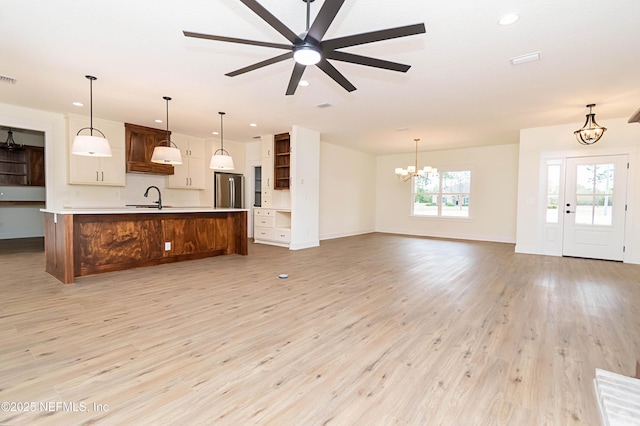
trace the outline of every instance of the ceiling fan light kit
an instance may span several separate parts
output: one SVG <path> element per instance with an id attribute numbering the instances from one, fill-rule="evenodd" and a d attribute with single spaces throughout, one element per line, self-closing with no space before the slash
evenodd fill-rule
<path id="1" fill-rule="evenodd" d="M 285 95 L 293 95 L 307 66 L 315 65 L 342 87 L 349 92 L 356 90 L 355 86 L 330 63 L 328 59 L 399 72 L 407 72 L 410 66 L 389 61 L 354 54 L 337 50 L 343 48 L 386 40 L 420 34 L 426 32 L 424 23 L 404 26 L 324 40 L 322 39 L 342 6 L 345 0 L 325 0 L 312 24 L 310 26 L 310 3 L 314 0 L 303 0 L 307 6 L 306 31 L 298 35 L 285 25 L 255 0 L 239 0 L 289 41 L 289 44 L 274 43 L 183 31 L 184 36 L 211 40 L 282 49 L 289 52 L 225 74 L 232 77 L 293 58 L 295 63 Z"/>

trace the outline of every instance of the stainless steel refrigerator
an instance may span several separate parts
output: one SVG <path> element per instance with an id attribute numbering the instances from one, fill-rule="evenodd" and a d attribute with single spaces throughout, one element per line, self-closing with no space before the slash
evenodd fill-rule
<path id="1" fill-rule="evenodd" d="M 214 175 L 215 182 L 214 189 L 214 193 L 215 207 L 222 208 L 244 208 L 244 176 L 240 174 L 217 172 Z"/>

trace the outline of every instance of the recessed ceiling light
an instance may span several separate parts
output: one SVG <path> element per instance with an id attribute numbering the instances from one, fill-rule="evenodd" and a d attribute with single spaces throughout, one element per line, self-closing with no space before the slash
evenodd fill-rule
<path id="1" fill-rule="evenodd" d="M 309 82 L 305 80 L 300 80 L 299 85 L 305 87 L 309 86 Z"/>
<path id="2" fill-rule="evenodd" d="M 250 123 L 250 126 L 253 127 L 257 127 L 257 124 L 255 123 Z"/>
<path id="3" fill-rule="evenodd" d="M 80 107 L 84 106 L 84 104 L 80 102 L 73 102 L 72 104 L 75 106 Z"/>
<path id="4" fill-rule="evenodd" d="M 519 19 L 519 15 L 512 13 L 505 15 L 499 19 L 498 23 L 501 25 L 505 26 L 510 25 L 514 23 Z"/>
<path id="5" fill-rule="evenodd" d="M 315 107 L 323 109 L 323 108 L 327 108 L 332 106 L 333 105 L 327 102 L 325 103 L 323 103 L 315 105 Z"/>
<path id="6" fill-rule="evenodd" d="M 162 123 L 164 122 L 160 119 L 155 119 L 154 121 L 157 123 Z"/>
<path id="7" fill-rule="evenodd" d="M 219 132 L 215 131 L 213 131 L 212 134 L 215 135 L 219 135 Z"/>
<path id="8" fill-rule="evenodd" d="M 399 132 L 408 130 L 408 127 L 402 127 L 400 128 L 394 129 Z"/>
<path id="9" fill-rule="evenodd" d="M 510 58 L 512 65 L 517 65 L 522 64 L 527 62 L 536 61 L 540 59 L 540 52 L 538 51 L 539 52 L 534 52 L 529 54 L 523 55 L 516 57 Z"/>

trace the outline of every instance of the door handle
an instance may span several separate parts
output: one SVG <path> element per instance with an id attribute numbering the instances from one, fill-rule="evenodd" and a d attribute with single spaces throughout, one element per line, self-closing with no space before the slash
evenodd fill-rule
<path id="1" fill-rule="evenodd" d="M 568 214 L 571 213 L 575 213 L 575 211 L 566 210 L 567 215 Z"/>

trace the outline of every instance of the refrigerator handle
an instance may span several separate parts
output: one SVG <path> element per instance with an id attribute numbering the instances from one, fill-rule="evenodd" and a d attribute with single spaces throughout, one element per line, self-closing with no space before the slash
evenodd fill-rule
<path id="1" fill-rule="evenodd" d="M 230 206 L 232 209 L 235 205 L 235 196 L 234 183 L 233 179 L 229 179 L 230 193 Z"/>

